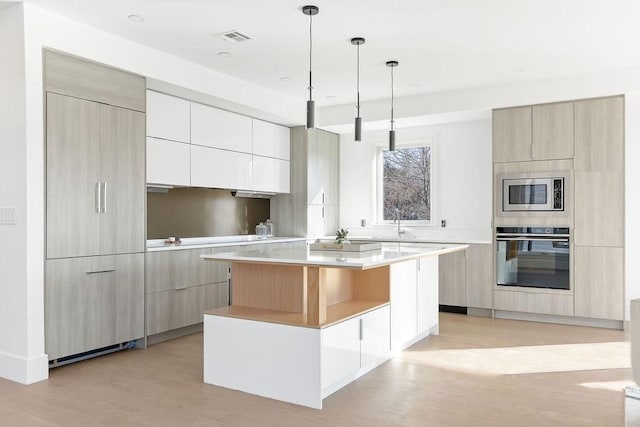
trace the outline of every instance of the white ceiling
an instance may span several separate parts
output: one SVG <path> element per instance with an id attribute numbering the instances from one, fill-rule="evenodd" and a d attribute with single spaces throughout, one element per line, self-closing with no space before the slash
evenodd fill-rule
<path id="1" fill-rule="evenodd" d="M 401 96 L 548 78 L 636 66 L 640 66 L 640 0 L 400 0 L 395 2 L 378 0 L 312 0 L 321 10 L 314 18 L 314 97 L 320 107 L 355 102 L 355 47 L 348 41 L 355 36 L 366 37 L 366 44 L 361 47 L 361 97 L 363 101 L 390 97 L 390 76 L 384 61 L 395 59 L 401 64 L 394 72 L 396 96 Z M 301 11 L 303 0 L 24 0 L 38 6 L 281 93 L 305 99 L 308 74 L 308 18 Z M 227 42 L 214 35 L 235 29 L 251 36 L 252 40 L 240 43 Z M 131 14 L 143 15 L 144 22 L 135 24 L 126 17 Z M 216 54 L 221 51 L 229 51 L 232 57 L 222 58 Z"/>

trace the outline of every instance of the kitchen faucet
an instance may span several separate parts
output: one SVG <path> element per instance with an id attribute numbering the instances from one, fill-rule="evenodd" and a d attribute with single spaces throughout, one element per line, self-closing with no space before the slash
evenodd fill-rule
<path id="1" fill-rule="evenodd" d="M 402 230 L 401 225 L 400 214 L 400 210 L 397 208 L 395 208 L 396 217 L 397 227 L 397 234 L 398 238 L 401 238 L 403 234 L 407 233 L 406 232 L 405 230 Z"/>

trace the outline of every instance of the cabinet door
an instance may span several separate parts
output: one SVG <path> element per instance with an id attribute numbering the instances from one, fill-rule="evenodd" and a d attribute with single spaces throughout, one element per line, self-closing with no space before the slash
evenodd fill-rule
<path id="1" fill-rule="evenodd" d="M 288 193 L 290 188 L 290 178 L 289 161 L 268 157 L 256 156 L 254 154 L 252 168 L 253 171 L 252 176 L 253 182 L 252 189 L 256 191 L 263 191 L 281 193 Z"/>
<path id="2" fill-rule="evenodd" d="M 190 102 L 186 100 L 172 96 L 152 91 L 147 91 L 147 130 L 146 135 L 157 138 L 188 143 L 190 142 Z"/>
<path id="3" fill-rule="evenodd" d="M 182 289 L 152 293 L 147 295 L 147 334 L 151 335 L 196 324 L 202 322 L 205 311 L 228 305 L 228 281 L 192 287 Z"/>
<path id="4" fill-rule="evenodd" d="M 354 318 L 339 323 L 321 330 L 322 347 L 321 348 L 321 385 L 323 389 L 333 384 L 346 376 L 354 374 L 360 369 L 360 318 Z"/>
<path id="5" fill-rule="evenodd" d="M 339 210 L 337 205 L 323 205 L 323 235 L 327 236 L 334 236 L 336 232 L 339 227 Z"/>
<path id="6" fill-rule="evenodd" d="M 470 307 L 492 309 L 493 274 L 493 245 L 489 244 L 471 244 L 466 250 L 466 306 Z"/>
<path id="7" fill-rule="evenodd" d="M 186 249 L 152 252 L 146 254 L 147 263 L 146 270 L 147 293 L 185 288 L 197 285 L 201 285 L 226 280 L 226 274 L 216 271 L 217 275 L 214 275 L 214 266 L 218 262 L 206 261 L 199 256 L 211 253 L 211 249 L 206 248 L 202 249 Z"/>
<path id="8" fill-rule="evenodd" d="M 46 149 L 47 165 L 46 213 L 47 217 L 47 258 L 58 258 L 99 254 L 100 214 L 98 210 L 98 184 L 100 177 L 100 104 L 47 92 L 47 145 Z"/>
<path id="9" fill-rule="evenodd" d="M 536 106 L 532 108 L 533 131 L 532 160 L 572 159 L 574 156 L 574 113 L 573 102 L 569 103 L 551 104 L 546 105 Z"/>
<path id="10" fill-rule="evenodd" d="M 284 160 L 290 160 L 290 129 L 284 126 L 277 125 L 259 120 L 253 119 L 253 154 L 261 156 L 271 157 Z"/>
<path id="11" fill-rule="evenodd" d="M 587 247 L 575 246 L 575 316 L 617 320 L 623 320 L 624 312 L 624 270 L 623 266 L 624 256 L 624 251 L 622 247 Z"/>
<path id="12" fill-rule="evenodd" d="M 624 97 L 614 97 L 575 102 L 575 172 L 592 171 L 622 171 L 624 167 Z M 580 205 L 576 205 L 578 210 L 582 209 Z"/>
<path id="13" fill-rule="evenodd" d="M 68 258 L 47 261 L 46 268 L 45 307 L 46 351 L 50 360 L 140 338 L 144 335 L 144 254 L 139 254 L 113 256 Z"/>
<path id="14" fill-rule="evenodd" d="M 390 353 L 390 309 L 388 305 L 367 313 L 360 317 L 361 338 L 360 347 L 361 352 L 360 359 L 360 367 L 364 368 L 378 361 Z"/>
<path id="15" fill-rule="evenodd" d="M 199 146 L 191 145 L 191 185 L 197 187 L 218 188 L 225 189 L 248 190 L 252 190 L 252 155 L 248 154 Z"/>
<path id="16" fill-rule="evenodd" d="M 307 205 L 307 218 L 306 237 L 319 237 L 325 235 L 324 222 L 325 207 L 322 205 Z"/>
<path id="17" fill-rule="evenodd" d="M 192 102 L 191 105 L 191 143 L 200 145 L 252 154 L 252 119 L 248 117 Z"/>
<path id="18" fill-rule="evenodd" d="M 145 251 L 145 201 L 146 197 L 145 182 L 145 114 L 140 112 L 104 105 L 101 108 L 101 179 L 103 183 L 102 196 L 103 200 L 101 217 L 100 254 L 110 254 L 140 252 Z"/>
<path id="19" fill-rule="evenodd" d="M 442 305 L 458 306 L 467 307 L 466 294 L 466 256 L 465 251 L 461 251 L 439 256 L 439 303 Z"/>
<path id="20" fill-rule="evenodd" d="M 168 185 L 185 186 L 190 186 L 190 148 L 189 144 L 182 143 L 154 138 L 147 138 L 147 183 Z"/>
<path id="21" fill-rule="evenodd" d="M 532 151 L 532 112 L 531 107 L 520 107 L 493 111 L 493 162 L 510 162 L 531 160 Z"/>
<path id="22" fill-rule="evenodd" d="M 426 332 L 434 326 L 439 324 L 439 264 L 438 257 L 426 257 L 420 258 L 417 262 L 418 267 L 417 286 L 417 333 L 421 334 Z"/>
<path id="23" fill-rule="evenodd" d="M 417 288 L 417 269 L 415 260 L 391 264 L 390 267 L 390 292 L 391 314 L 391 347 L 392 351 L 399 351 L 404 349 L 409 341 L 415 338 L 417 334 L 417 306 L 416 302 Z"/>
<path id="24" fill-rule="evenodd" d="M 332 133 L 320 130 L 315 130 L 308 135 L 307 150 L 307 202 L 310 204 L 322 204 L 337 205 L 339 202 L 339 178 L 338 174 L 339 168 L 339 136 Z"/>

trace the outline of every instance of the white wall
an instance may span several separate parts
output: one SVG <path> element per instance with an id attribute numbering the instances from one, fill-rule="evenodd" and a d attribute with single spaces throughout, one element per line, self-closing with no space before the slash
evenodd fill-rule
<path id="1" fill-rule="evenodd" d="M 17 225 L 0 225 L 0 239 L 3 243 L 0 247 L 0 288 L 3 294 L 0 303 L 0 376 L 27 384 L 45 378 L 47 374 L 47 362 L 43 352 L 44 342 L 40 338 L 35 344 L 29 339 L 31 331 L 42 338 L 43 332 L 42 282 L 33 294 L 27 284 L 30 266 L 27 256 L 27 236 L 29 232 L 27 160 L 29 154 L 26 145 L 26 107 L 23 8 L 20 3 L 0 11 L 0 50 L 3 56 L 0 72 L 0 113 L 0 156 L 2 163 L 0 170 L 0 207 L 16 208 Z M 35 270 L 42 270 L 42 256 L 38 258 L 39 267 Z M 40 313 L 30 317 L 34 311 Z"/>
<path id="2" fill-rule="evenodd" d="M 492 174 L 491 119 L 401 129 L 397 129 L 397 142 L 427 139 L 431 140 L 433 149 L 432 156 L 432 227 L 407 227 L 409 235 L 448 241 L 492 242 L 491 220 L 492 216 Z M 340 135 L 340 226 L 349 228 L 352 235 L 391 233 L 396 232 L 393 226 L 375 226 L 376 216 L 376 160 L 377 146 L 387 144 L 387 131 L 364 132 L 362 142 L 354 142 L 352 133 Z M 365 219 L 370 226 L 364 229 L 360 227 L 360 219 Z M 440 228 L 440 222 L 444 218 L 447 222 L 446 228 Z"/>

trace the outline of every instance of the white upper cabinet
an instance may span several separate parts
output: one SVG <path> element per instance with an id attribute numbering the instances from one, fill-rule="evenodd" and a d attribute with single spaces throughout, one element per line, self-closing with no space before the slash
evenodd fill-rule
<path id="1" fill-rule="evenodd" d="M 247 153 L 252 153 L 252 118 L 232 113 L 211 107 L 196 103 L 191 103 L 191 143 L 193 144 Z"/>
<path id="2" fill-rule="evenodd" d="M 256 155 L 270 157 L 285 160 L 290 160 L 290 129 L 286 127 L 277 125 L 263 121 L 254 119 L 253 122 L 253 153 Z"/>
<path id="3" fill-rule="evenodd" d="M 290 190 L 290 174 L 289 161 L 269 157 L 257 156 L 253 156 L 252 174 L 253 190 L 258 191 L 281 193 L 288 193 Z"/>
<path id="4" fill-rule="evenodd" d="M 147 136 L 187 143 L 190 143 L 190 101 L 156 92 L 152 91 L 147 91 Z"/>
<path id="5" fill-rule="evenodd" d="M 252 185 L 252 155 L 225 150 L 216 149 L 191 145 L 191 185 L 195 187 L 201 187 L 244 190 L 253 190 Z"/>
<path id="6" fill-rule="evenodd" d="M 160 139 L 147 137 L 147 184 L 157 184 L 183 186 L 190 186 L 190 145 L 188 144 Z"/>

